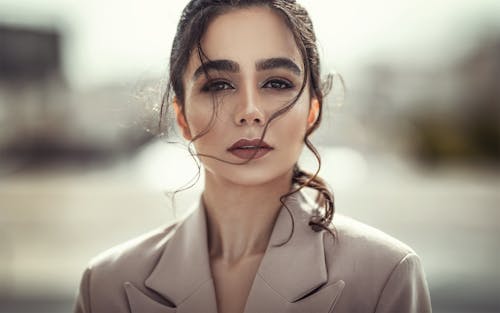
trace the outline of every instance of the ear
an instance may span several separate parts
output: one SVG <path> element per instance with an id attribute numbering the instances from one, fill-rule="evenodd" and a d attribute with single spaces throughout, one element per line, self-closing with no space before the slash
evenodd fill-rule
<path id="1" fill-rule="evenodd" d="M 184 138 L 188 141 L 192 139 L 192 137 L 183 111 L 178 101 L 177 97 L 174 97 L 173 101 L 173 105 L 176 116 L 176 119 L 177 123 L 181 130 Z"/>
<path id="2" fill-rule="evenodd" d="M 317 98 L 316 97 L 312 97 L 307 120 L 307 126 L 308 128 L 312 127 L 318 118 L 319 117 L 320 109 L 320 104 Z"/>

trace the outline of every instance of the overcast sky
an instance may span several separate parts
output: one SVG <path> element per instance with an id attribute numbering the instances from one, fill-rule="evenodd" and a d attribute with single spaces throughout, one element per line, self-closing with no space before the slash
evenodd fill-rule
<path id="1" fill-rule="evenodd" d="M 83 89 L 109 83 L 158 77 L 166 71 L 169 50 L 176 24 L 183 6 L 188 1 L 146 0 L 0 0 L 0 23 L 59 29 L 64 35 L 64 71 L 73 88 Z M 476 40 L 477 32 L 483 28 L 500 29 L 500 0 L 421 0 L 417 1 L 387 0 L 382 1 L 362 0 L 325 1 L 303 0 L 303 4 L 309 9 L 319 38 L 325 66 L 330 70 L 344 71 L 361 67 L 374 60 L 388 60 L 405 63 L 409 60 L 416 64 L 430 65 L 448 60 L 454 55 L 458 55 Z"/>

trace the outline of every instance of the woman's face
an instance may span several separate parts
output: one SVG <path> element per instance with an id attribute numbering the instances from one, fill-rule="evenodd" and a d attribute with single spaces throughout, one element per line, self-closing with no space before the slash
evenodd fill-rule
<path id="1" fill-rule="evenodd" d="M 212 21 L 202 39 L 201 44 L 203 51 L 208 58 L 205 64 L 209 77 L 204 74 L 196 49 L 192 54 L 183 78 L 185 89 L 184 115 L 178 115 L 178 120 L 185 137 L 189 140 L 209 128 L 208 132 L 193 142 L 197 153 L 212 156 L 233 163 L 231 164 L 210 158 L 201 156 L 207 174 L 214 178 L 241 185 L 257 185 L 274 181 L 281 178 L 289 178 L 303 148 L 303 141 L 307 128 L 315 121 L 317 110 L 310 110 L 311 102 L 308 84 L 296 104 L 287 112 L 279 116 L 270 123 L 264 139 L 266 146 L 257 144 L 267 122 L 273 113 L 290 103 L 299 92 L 304 76 L 304 69 L 301 56 L 292 34 L 281 17 L 266 6 L 232 10 L 219 16 Z M 209 124 L 214 113 L 215 117 L 213 124 Z M 254 158 L 245 163 L 254 154 Z M 317 102 L 313 102 L 317 108 Z"/>

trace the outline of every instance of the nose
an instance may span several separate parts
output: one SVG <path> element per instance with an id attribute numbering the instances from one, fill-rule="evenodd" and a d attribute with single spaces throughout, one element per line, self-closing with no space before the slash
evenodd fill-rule
<path id="1" fill-rule="evenodd" d="M 258 98 L 256 94 L 250 91 L 245 93 L 245 95 L 241 98 L 240 103 L 237 107 L 234 117 L 235 123 L 239 126 L 250 125 L 254 125 L 261 126 L 265 124 L 265 115 L 262 109 L 258 104 Z"/>

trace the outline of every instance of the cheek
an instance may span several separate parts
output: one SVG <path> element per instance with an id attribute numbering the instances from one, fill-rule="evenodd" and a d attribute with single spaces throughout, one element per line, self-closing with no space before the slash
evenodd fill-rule
<path id="1" fill-rule="evenodd" d="M 228 121 L 226 121 L 226 117 L 221 114 L 214 113 L 215 108 L 209 103 L 205 108 L 188 111 L 186 118 L 189 126 L 190 131 L 193 137 L 201 136 L 194 141 L 194 146 L 199 153 L 205 153 L 212 154 L 214 153 L 213 149 L 217 147 L 221 143 L 226 142 L 226 137 L 230 136 L 231 131 L 227 129 Z"/>
<path id="2" fill-rule="evenodd" d="M 186 116 L 187 122 L 189 126 L 191 133 L 195 136 L 201 133 L 208 127 L 209 127 L 211 118 L 211 112 L 205 112 L 208 114 L 204 114 L 198 111 L 192 113 L 188 113 Z"/>
<path id="3" fill-rule="evenodd" d="M 207 128 L 211 128 L 211 121 L 213 118 L 214 112 L 214 108 L 213 103 L 190 97 L 186 101 L 186 120 L 189 126 L 192 135 L 195 136 L 199 134 L 204 132 Z"/>
<path id="4" fill-rule="evenodd" d="M 281 137 L 287 139 L 285 140 L 291 143 L 301 141 L 302 142 L 306 132 L 307 128 L 307 120 L 309 109 L 308 104 L 304 101 L 298 101 L 291 110 L 285 113 L 270 124 L 276 123 L 275 127 L 277 132 L 279 132 Z"/>

